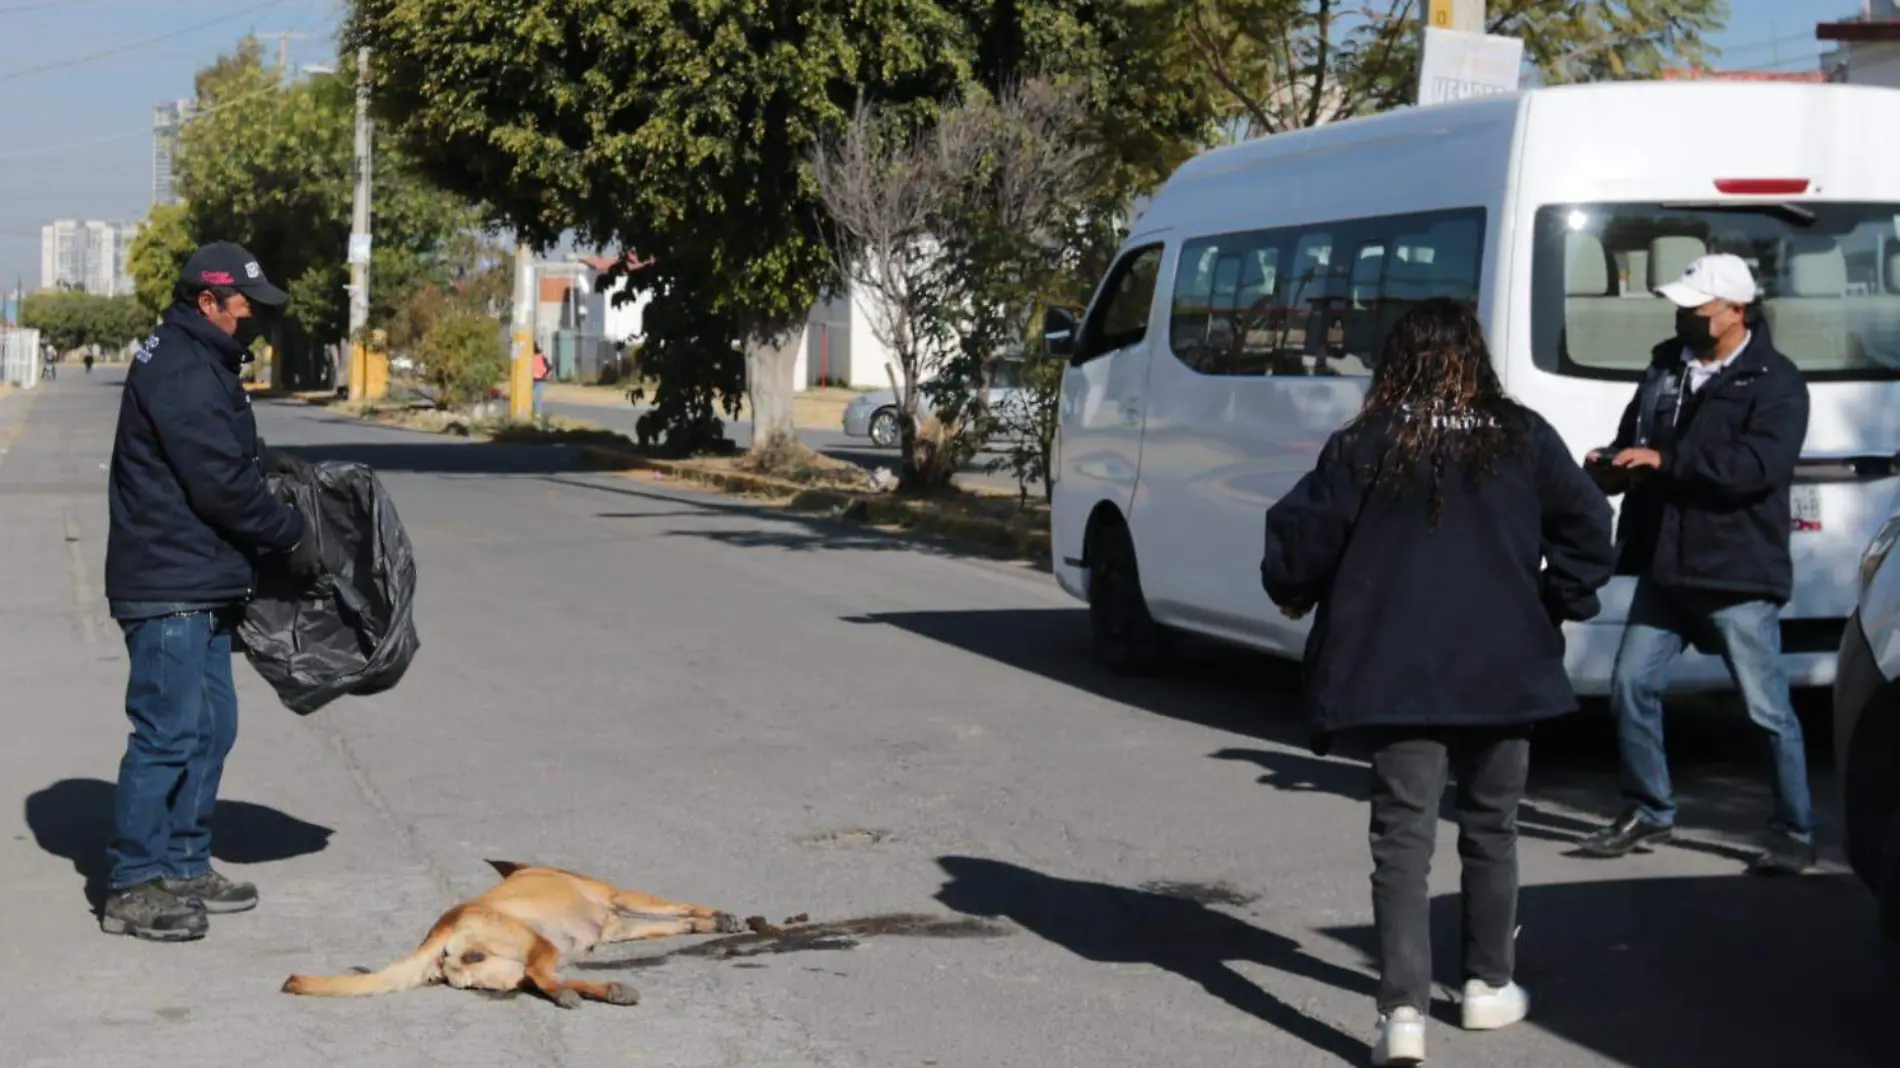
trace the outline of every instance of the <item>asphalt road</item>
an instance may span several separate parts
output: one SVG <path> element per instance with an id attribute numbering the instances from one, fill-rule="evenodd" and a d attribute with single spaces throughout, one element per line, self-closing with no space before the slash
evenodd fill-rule
<path id="1" fill-rule="evenodd" d="M 1174 1066 L 1363 1064 L 1372 1018 L 1364 767 L 1303 749 L 1287 672 L 1254 656 L 1192 648 L 1174 677 L 1135 685 L 1106 677 L 1086 659 L 1083 615 L 1043 574 L 571 467 L 565 450 L 479 445 L 361 425 L 316 408 L 259 405 L 266 436 L 314 458 L 363 459 L 379 469 L 417 546 L 422 652 L 397 690 L 294 717 L 241 665 L 242 729 L 225 779 L 215 852 L 226 869 L 261 886 L 258 911 L 215 919 L 206 941 L 165 947 L 99 934 L 86 894 L 97 883 L 123 734 L 124 649 L 101 601 L 105 471 L 117 392 L 114 370 L 0 400 L 0 669 L 6 674 L 0 792 L 14 800 L 0 834 L 6 968 L 0 970 L 0 1065 L 317 1065 Z M 1672 736 L 1689 841 L 1615 863 L 1566 856 L 1572 838 L 1613 806 L 1611 749 L 1600 723 L 1578 717 L 1542 737 L 1524 825 L 1520 978 L 1534 993 L 1530 1022 L 1480 1036 L 1433 1024 L 1433 1063 L 1469 1067 L 1876 1065 L 1894 995 L 1876 965 L 1870 900 L 1838 867 L 1793 881 L 1747 878 L 1736 850 L 1768 806 L 1738 720 L 1685 716 Z M 809 912 L 833 937 L 692 951 L 705 937 L 616 948 L 574 967 L 641 987 L 643 1004 L 565 1012 L 533 997 L 502 1000 L 438 989 L 364 1000 L 297 999 L 277 992 L 286 973 L 379 966 L 411 950 L 444 907 L 493 883 L 484 858 L 541 862 L 771 920 Z M 1456 983 L 1456 847 L 1446 825 L 1433 877 L 1440 982 Z M 1831 798 L 1824 737 L 1813 738 L 1818 791 Z"/>
<path id="2" fill-rule="evenodd" d="M 847 436 L 840 430 L 800 428 L 797 436 L 807 446 L 826 455 L 867 469 L 888 468 L 895 474 L 900 461 L 897 449 L 879 449 L 867 439 Z M 572 419 L 587 420 L 633 437 L 638 416 L 647 409 L 630 406 L 598 406 L 550 403 L 545 406 L 550 414 Z M 958 484 L 1016 492 L 1019 484 L 1006 468 L 987 469 L 1003 455 L 995 451 L 983 451 L 957 476 Z M 740 449 L 750 446 L 752 427 L 747 420 L 726 420 L 727 434 Z M 1041 494 L 1040 480 L 1030 483 L 1031 495 Z"/>

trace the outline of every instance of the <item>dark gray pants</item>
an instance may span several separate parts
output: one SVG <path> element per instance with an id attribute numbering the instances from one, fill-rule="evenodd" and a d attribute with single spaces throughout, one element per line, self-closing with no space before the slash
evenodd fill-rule
<path id="1" fill-rule="evenodd" d="M 1518 880 L 1516 814 L 1528 772 L 1529 728 L 1442 727 L 1438 728 L 1382 728 L 1367 733 L 1372 752 L 1370 845 L 1375 867 L 1372 880 L 1375 921 L 1380 945 L 1381 971 L 1378 1007 L 1382 1013 L 1406 1005 L 1427 1013 L 1431 995 L 1432 965 L 1428 876 L 1435 845 L 1438 814 L 1449 773 L 1456 776 L 1455 806 L 1459 827 L 1463 929 L 1463 976 L 1501 987 L 1513 977 Z"/>

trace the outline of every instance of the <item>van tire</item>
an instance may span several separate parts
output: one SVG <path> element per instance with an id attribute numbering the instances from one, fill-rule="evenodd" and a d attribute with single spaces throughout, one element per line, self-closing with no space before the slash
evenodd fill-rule
<path id="1" fill-rule="evenodd" d="M 1102 523 L 1092 539 L 1088 552 L 1089 582 L 1088 602 L 1093 652 L 1099 661 L 1116 675 L 1141 676 L 1156 673 L 1169 657 L 1173 646 L 1171 634 L 1151 617 L 1142 592 L 1135 549 L 1127 527 L 1119 519 Z"/>

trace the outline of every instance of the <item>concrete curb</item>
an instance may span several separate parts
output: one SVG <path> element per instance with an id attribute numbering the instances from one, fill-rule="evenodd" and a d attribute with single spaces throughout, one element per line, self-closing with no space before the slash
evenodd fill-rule
<path id="1" fill-rule="evenodd" d="M 795 511 L 827 513 L 833 517 L 882 528 L 894 528 L 904 533 L 978 544 L 1023 558 L 1045 562 L 1051 557 L 1048 530 L 1032 529 L 985 517 L 946 514 L 925 501 L 876 494 L 813 488 L 774 478 L 742 472 L 709 470 L 688 462 L 663 460 L 591 445 L 578 449 L 590 464 L 605 470 L 653 472 L 734 495 L 761 498 Z"/>

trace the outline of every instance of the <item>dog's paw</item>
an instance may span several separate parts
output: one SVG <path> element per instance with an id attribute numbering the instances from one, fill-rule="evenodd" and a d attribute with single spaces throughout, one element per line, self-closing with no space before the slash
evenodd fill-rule
<path id="1" fill-rule="evenodd" d="M 603 1000 L 610 1004 L 622 1006 L 631 1006 L 639 1004 L 640 994 L 637 989 L 627 984 L 618 981 L 605 984 L 605 996 Z"/>
<path id="2" fill-rule="evenodd" d="M 728 912 L 716 912 L 710 917 L 713 923 L 715 932 L 722 934 L 734 934 L 743 932 L 748 929 L 746 924 L 737 917 Z"/>
<path id="3" fill-rule="evenodd" d="M 561 989 L 554 998 L 555 1004 L 564 1009 L 576 1009 L 582 1006 L 583 999 L 579 993 L 571 989 Z"/>

